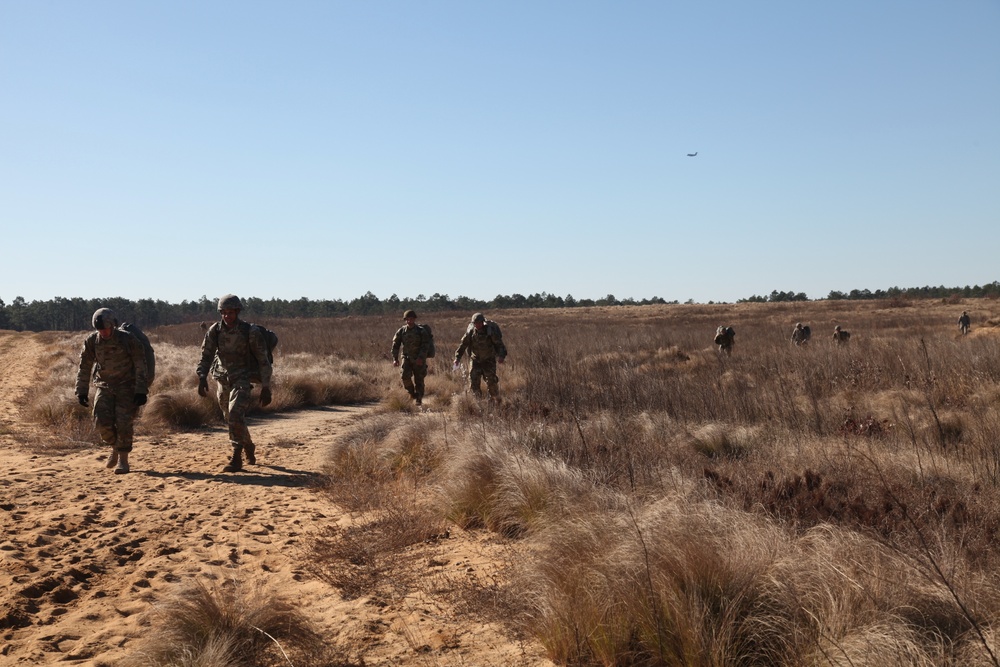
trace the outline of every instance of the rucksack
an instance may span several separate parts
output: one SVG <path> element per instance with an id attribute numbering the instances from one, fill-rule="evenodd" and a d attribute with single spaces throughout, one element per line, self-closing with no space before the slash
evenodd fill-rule
<path id="1" fill-rule="evenodd" d="M 426 335 L 428 339 L 428 347 L 427 358 L 433 358 L 435 355 L 435 344 L 434 340 L 433 333 L 430 326 L 425 324 L 420 324 L 416 326 L 419 326 Z"/>
<path id="2" fill-rule="evenodd" d="M 126 332 L 136 338 L 141 344 L 143 348 L 147 369 L 147 386 L 152 385 L 155 377 L 155 354 L 151 344 L 148 338 L 137 325 L 128 322 L 124 322 L 119 326 L 119 330 Z"/>
<path id="3" fill-rule="evenodd" d="M 268 362 L 273 364 L 273 351 L 276 347 L 278 343 L 278 337 L 276 333 L 261 325 L 255 324 L 250 324 L 251 328 L 255 328 L 259 330 L 266 342 Z"/>

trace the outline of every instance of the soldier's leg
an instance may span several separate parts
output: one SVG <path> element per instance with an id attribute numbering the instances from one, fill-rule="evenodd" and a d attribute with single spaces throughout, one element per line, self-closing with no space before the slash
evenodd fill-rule
<path id="1" fill-rule="evenodd" d="M 411 397 L 415 397 L 415 387 L 413 381 L 414 368 L 412 362 L 408 359 L 404 357 L 401 366 L 401 379 L 404 387 Z"/>
<path id="2" fill-rule="evenodd" d="M 134 400 L 134 393 L 132 387 L 123 387 L 115 389 L 115 429 L 117 434 L 116 449 L 119 453 L 132 451 L 134 432 L 134 419 L 136 411 Z"/>
<path id="3" fill-rule="evenodd" d="M 481 382 L 483 376 L 482 363 L 475 359 L 471 364 L 469 379 L 471 392 L 478 397 L 482 396 Z"/>
<path id="4" fill-rule="evenodd" d="M 134 419 L 136 408 L 134 401 L 134 389 L 130 386 L 115 388 L 115 427 L 117 434 L 116 449 L 118 460 L 114 472 L 118 474 L 125 474 L 130 472 L 129 457 L 133 447 Z"/>
<path id="5" fill-rule="evenodd" d="M 496 370 L 497 364 L 495 359 L 482 361 L 482 370 L 483 376 L 486 381 L 488 393 L 492 399 L 496 399 L 499 394 L 498 384 L 499 380 Z"/>
<path id="6" fill-rule="evenodd" d="M 425 390 L 425 379 L 427 372 L 427 365 L 425 360 L 425 363 L 419 366 L 415 366 L 413 371 L 414 381 L 414 397 L 418 405 L 422 402 Z"/>
<path id="7" fill-rule="evenodd" d="M 239 381 L 227 387 L 229 399 L 227 413 L 227 421 L 230 439 L 233 449 L 233 454 L 229 463 L 223 468 L 223 472 L 235 472 L 242 469 L 242 452 L 246 449 L 253 449 L 254 447 L 246 422 L 246 414 L 252 403 L 252 387 L 249 382 Z"/>
<path id="8" fill-rule="evenodd" d="M 95 427 L 103 443 L 110 447 L 111 451 L 106 462 L 106 467 L 113 468 L 118 462 L 116 423 L 115 398 L 114 393 L 107 389 L 97 388 L 94 401 L 93 413 Z"/>

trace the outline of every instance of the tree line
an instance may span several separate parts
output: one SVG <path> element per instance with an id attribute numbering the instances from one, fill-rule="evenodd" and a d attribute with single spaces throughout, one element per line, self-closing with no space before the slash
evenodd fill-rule
<path id="1" fill-rule="evenodd" d="M 600 306 L 626 306 L 679 303 L 656 297 L 638 300 L 631 298 L 619 299 L 610 294 L 600 299 L 577 299 L 570 295 L 563 297 L 544 292 L 526 296 L 520 294 L 498 295 L 491 300 L 481 300 L 463 296 L 454 298 L 436 293 L 430 297 L 400 298 L 395 294 L 382 300 L 370 291 L 360 297 L 349 300 L 276 299 L 244 298 L 244 316 L 248 318 L 307 318 L 397 314 L 411 308 L 421 313 L 533 308 L 566 308 Z M 50 300 L 29 302 L 18 296 L 8 305 L 0 298 L 0 328 L 18 331 L 41 331 L 54 330 L 77 331 L 90 329 L 92 313 L 100 307 L 112 307 L 123 321 L 129 321 L 145 328 L 196 321 L 213 320 L 217 317 L 217 300 L 203 295 L 198 299 L 177 304 L 151 299 L 131 300 L 119 297 L 90 299 L 56 297 Z M 922 299 L 927 298 L 1000 298 L 1000 280 L 982 286 L 901 288 L 893 287 L 886 290 L 852 290 L 848 292 L 830 291 L 826 300 Z M 764 296 L 754 295 L 737 302 L 781 302 L 810 300 L 804 292 L 774 291 Z"/>
<path id="2" fill-rule="evenodd" d="M 930 286 L 910 288 L 891 287 L 885 290 L 854 289 L 849 292 L 830 291 L 825 300 L 871 300 L 900 299 L 907 300 L 937 298 L 1000 298 L 1000 280 L 980 286 L 950 287 L 941 286 L 935 287 Z M 776 290 L 765 296 L 757 295 L 738 300 L 738 302 L 789 302 L 810 300 L 805 293 L 785 292 Z"/>
<path id="3" fill-rule="evenodd" d="M 613 294 L 601 299 L 576 299 L 571 295 L 563 297 L 545 293 L 530 295 L 499 295 L 489 301 L 460 296 L 452 299 L 447 295 L 435 294 L 430 297 L 401 298 L 394 294 L 386 299 L 380 299 L 370 291 L 363 296 L 350 300 L 312 300 L 304 297 L 294 300 L 241 297 L 244 305 L 242 316 L 246 318 L 310 318 L 392 314 L 401 315 L 404 310 L 411 308 L 421 313 L 433 312 L 533 308 L 563 308 L 616 305 L 642 305 L 676 303 L 657 297 L 639 300 L 628 298 L 619 300 Z M 218 317 L 217 300 L 203 295 L 198 299 L 177 304 L 151 299 L 131 300 L 119 297 L 90 299 L 56 297 L 50 300 L 28 302 L 19 296 L 8 305 L 0 298 L 0 328 L 18 331 L 43 331 L 54 330 L 75 331 L 91 329 L 91 316 L 100 307 L 112 308 L 122 321 L 132 322 L 145 329 L 159 326 L 197 321 L 213 320 Z"/>

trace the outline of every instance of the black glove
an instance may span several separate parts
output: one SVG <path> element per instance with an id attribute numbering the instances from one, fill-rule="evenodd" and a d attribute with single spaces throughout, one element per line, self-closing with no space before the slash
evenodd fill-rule
<path id="1" fill-rule="evenodd" d="M 147 403 L 147 394 L 134 394 L 134 403 L 136 407 L 144 405 Z"/>
<path id="2" fill-rule="evenodd" d="M 85 407 L 89 407 L 88 397 L 87 394 L 81 394 L 83 393 L 77 395 L 78 401 L 81 406 Z"/>
<path id="3" fill-rule="evenodd" d="M 272 393 L 270 387 L 262 387 L 260 394 L 260 406 L 267 406 L 271 402 L 272 398 Z"/>
<path id="4" fill-rule="evenodd" d="M 203 376 L 199 376 L 198 394 L 203 397 L 208 395 L 208 386 L 207 377 Z"/>

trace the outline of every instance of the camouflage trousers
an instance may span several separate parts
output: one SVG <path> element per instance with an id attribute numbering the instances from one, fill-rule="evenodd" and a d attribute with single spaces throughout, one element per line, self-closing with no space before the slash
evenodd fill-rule
<path id="1" fill-rule="evenodd" d="M 133 442 L 134 429 L 133 424 L 136 408 L 134 401 L 134 387 L 130 384 L 107 388 L 97 387 L 93 410 L 95 426 L 103 442 L 119 452 L 132 452 Z"/>
<path id="2" fill-rule="evenodd" d="M 498 386 L 499 380 L 497 373 L 497 362 L 495 358 L 489 359 L 475 359 L 471 361 L 470 373 L 469 377 L 471 390 L 477 396 L 482 396 L 481 382 L 484 378 L 486 381 L 488 392 L 491 397 L 497 397 L 499 392 Z"/>
<path id="3" fill-rule="evenodd" d="M 425 388 L 425 379 L 427 372 L 427 361 L 418 366 L 412 359 L 404 357 L 401 364 L 401 378 L 403 386 L 412 397 L 419 399 L 423 399 Z"/>
<path id="4" fill-rule="evenodd" d="M 217 393 L 218 401 L 224 417 L 228 425 L 230 439 L 234 447 L 239 446 L 245 447 L 254 446 L 246 423 L 246 415 L 251 405 L 252 397 L 252 386 L 250 382 L 245 380 L 240 380 L 230 383 L 217 379 L 218 384 Z"/>

